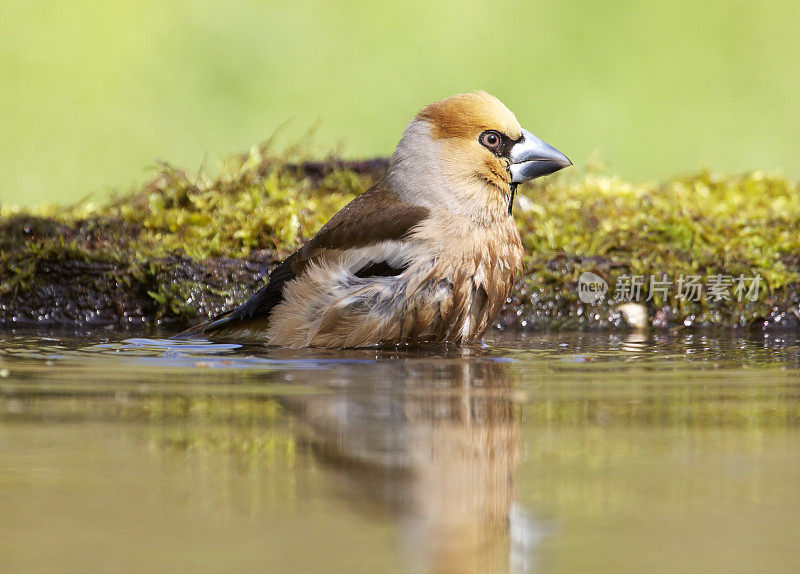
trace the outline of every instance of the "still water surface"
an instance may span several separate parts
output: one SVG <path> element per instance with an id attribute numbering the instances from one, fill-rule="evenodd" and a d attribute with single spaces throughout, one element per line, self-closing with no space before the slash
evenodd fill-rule
<path id="1" fill-rule="evenodd" d="M 738 338 L 716 334 L 492 336 L 486 346 L 456 349 L 301 351 L 157 340 L 0 335 L 0 571 L 5 572 L 524 572 L 796 572 L 800 570 L 800 354 L 797 334 Z"/>

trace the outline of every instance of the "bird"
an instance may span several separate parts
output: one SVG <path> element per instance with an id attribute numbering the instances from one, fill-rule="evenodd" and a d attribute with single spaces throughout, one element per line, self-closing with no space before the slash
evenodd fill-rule
<path id="1" fill-rule="evenodd" d="M 514 196 L 519 183 L 556 172 L 573 164 L 563 153 L 522 128 L 513 113 L 498 99 L 483 90 L 451 96 L 426 106 L 409 122 L 391 158 L 385 176 L 335 214 L 309 241 L 273 269 L 266 284 L 244 303 L 179 335 L 264 343 L 285 348 L 347 348 L 394 345 L 461 344 L 479 340 L 503 307 L 523 260 L 523 247 L 513 216 Z"/>

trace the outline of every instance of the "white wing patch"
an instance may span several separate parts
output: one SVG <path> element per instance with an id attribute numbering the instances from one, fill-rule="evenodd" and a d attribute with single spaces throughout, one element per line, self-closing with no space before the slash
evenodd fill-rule
<path id="1" fill-rule="evenodd" d="M 284 301 L 275 309 L 267 334 L 270 343 L 292 347 L 317 346 L 331 346 L 329 339 L 339 342 L 334 346 L 359 346 L 365 341 L 390 340 L 398 336 L 402 325 L 402 319 L 410 284 L 427 264 L 418 247 L 407 241 L 385 241 L 369 246 L 332 252 L 324 259 L 310 264 L 302 275 L 287 285 Z M 357 277 L 356 273 L 370 264 L 384 262 L 395 268 L 408 268 L 397 276 Z"/>
<path id="2" fill-rule="evenodd" d="M 414 246 L 408 242 L 398 241 L 384 241 L 370 246 L 347 250 L 342 252 L 341 271 L 352 274 L 372 263 L 379 263 L 384 261 L 394 268 L 401 268 L 409 266 L 414 259 L 415 251 Z"/>

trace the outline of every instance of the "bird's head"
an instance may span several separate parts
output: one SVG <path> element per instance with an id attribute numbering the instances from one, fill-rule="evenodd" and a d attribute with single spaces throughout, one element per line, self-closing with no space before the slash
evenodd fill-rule
<path id="1" fill-rule="evenodd" d="M 407 127 L 390 163 L 389 182 L 408 200 L 431 207 L 446 208 L 466 214 L 478 214 L 483 220 L 510 214 L 517 184 L 557 171 L 573 164 L 565 155 L 522 128 L 512 112 L 495 97 L 482 91 L 456 95 L 431 104 L 422 109 Z"/>

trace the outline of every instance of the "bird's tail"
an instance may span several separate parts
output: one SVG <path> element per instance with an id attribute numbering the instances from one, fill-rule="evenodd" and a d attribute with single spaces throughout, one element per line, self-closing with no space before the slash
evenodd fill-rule
<path id="1" fill-rule="evenodd" d="M 170 337 L 169 339 L 178 340 L 204 338 L 223 328 L 231 322 L 231 315 L 234 310 L 229 310 L 208 320 L 204 321 Z"/>

